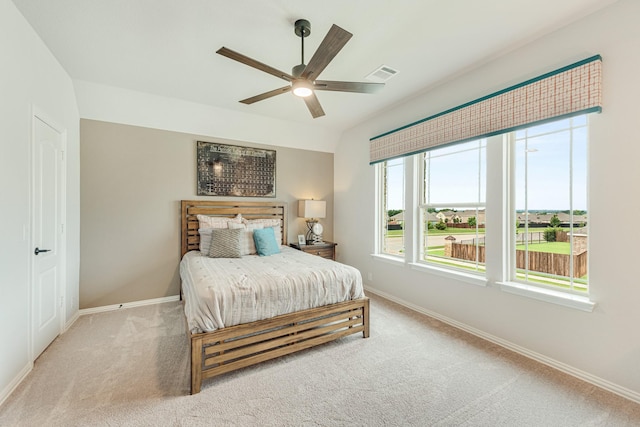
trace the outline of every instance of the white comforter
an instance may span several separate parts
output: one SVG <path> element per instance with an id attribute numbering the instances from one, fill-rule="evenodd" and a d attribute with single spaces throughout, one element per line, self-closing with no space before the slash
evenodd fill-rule
<path id="1" fill-rule="evenodd" d="M 213 331 L 220 328 L 263 319 L 301 310 L 364 297 L 361 273 L 355 268 L 287 247 L 281 246 L 281 253 L 264 257 L 251 255 L 240 258 L 209 258 L 196 251 L 186 253 L 179 265 L 185 303 L 185 311 L 190 331 L 194 333 Z"/>

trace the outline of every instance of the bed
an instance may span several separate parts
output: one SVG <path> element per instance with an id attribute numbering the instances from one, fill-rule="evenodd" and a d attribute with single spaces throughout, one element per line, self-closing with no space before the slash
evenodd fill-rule
<path id="1" fill-rule="evenodd" d="M 287 247 L 287 204 L 280 202 L 224 202 L 193 200 L 183 200 L 181 204 L 181 291 L 191 351 L 191 394 L 199 393 L 203 380 L 332 341 L 353 334 L 362 333 L 364 338 L 369 337 L 369 299 L 363 294 L 360 273 L 354 268 Z M 212 259 L 200 253 L 199 215 L 215 219 L 237 218 L 239 214 L 246 223 L 265 221 L 279 225 L 277 234 L 280 253 L 264 257 L 250 255 L 232 259 Z M 242 289 L 249 291 L 250 298 L 241 301 Z"/>

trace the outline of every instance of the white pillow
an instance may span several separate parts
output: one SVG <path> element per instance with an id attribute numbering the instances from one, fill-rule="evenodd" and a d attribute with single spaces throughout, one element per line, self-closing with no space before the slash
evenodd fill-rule
<path id="1" fill-rule="evenodd" d="M 238 224 L 229 222 L 229 228 L 236 229 L 242 229 L 243 231 L 240 238 L 240 249 L 241 255 L 253 255 L 257 254 L 257 253 L 253 236 L 253 230 L 260 229 L 264 228 L 263 224 L 254 223 L 248 224 Z"/>
<path id="2" fill-rule="evenodd" d="M 282 232 L 281 221 L 278 219 L 258 219 L 248 220 L 243 218 L 242 221 L 245 225 L 254 224 L 262 224 L 263 228 L 272 227 L 274 228 L 274 233 L 276 241 L 278 245 L 282 245 Z"/>
<path id="3" fill-rule="evenodd" d="M 242 218 L 239 213 L 236 217 L 231 218 L 225 217 L 215 217 L 204 215 L 198 214 L 197 218 L 199 222 L 199 229 L 214 228 L 228 228 L 227 225 L 230 222 L 238 223 L 238 224 L 242 223 Z"/>
<path id="4" fill-rule="evenodd" d="M 208 255 L 210 249 L 212 237 L 212 232 L 213 228 L 208 228 L 202 229 L 201 227 L 198 231 L 200 236 L 200 241 L 199 246 L 200 252 L 204 255 Z"/>
<path id="5" fill-rule="evenodd" d="M 212 217 L 205 215 L 197 215 L 199 223 L 199 227 L 198 231 L 200 235 L 200 243 L 199 248 L 202 254 L 203 254 L 208 256 L 211 244 L 211 229 L 228 229 L 228 224 L 232 223 L 242 225 L 242 218 L 239 213 L 235 218 L 219 217 Z"/>

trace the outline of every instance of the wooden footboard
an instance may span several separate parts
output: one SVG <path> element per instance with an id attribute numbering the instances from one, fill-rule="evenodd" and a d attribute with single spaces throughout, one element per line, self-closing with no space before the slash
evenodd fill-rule
<path id="1" fill-rule="evenodd" d="M 202 380 L 325 343 L 353 334 L 362 332 L 364 338 L 369 337 L 369 298 L 354 300 L 287 314 L 268 319 L 230 327 L 207 333 L 191 334 L 191 395 L 200 392 Z"/>

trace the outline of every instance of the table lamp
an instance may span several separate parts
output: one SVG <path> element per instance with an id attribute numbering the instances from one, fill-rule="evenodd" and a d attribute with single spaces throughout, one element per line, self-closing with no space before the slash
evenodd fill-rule
<path id="1" fill-rule="evenodd" d="M 306 222 L 308 230 L 306 236 L 307 244 L 312 244 L 323 243 L 322 237 L 323 227 L 318 221 L 319 218 L 326 218 L 326 202 L 319 200 L 300 200 L 298 206 L 298 216 L 306 219 Z"/>

